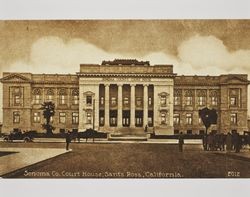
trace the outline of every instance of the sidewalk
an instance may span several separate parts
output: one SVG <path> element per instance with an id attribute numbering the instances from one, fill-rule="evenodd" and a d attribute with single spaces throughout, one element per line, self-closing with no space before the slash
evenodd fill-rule
<path id="1" fill-rule="evenodd" d="M 163 144 L 178 144 L 178 140 L 176 139 L 149 139 L 146 141 L 127 140 L 126 141 L 118 140 L 110 140 L 103 138 L 95 138 L 95 143 L 144 143 Z M 32 141 L 38 143 L 45 143 L 43 142 L 50 143 L 65 143 L 65 139 L 63 138 L 36 138 Z M 184 142 L 186 144 L 202 144 L 202 140 L 198 139 L 185 139 Z M 90 138 L 89 138 L 87 143 L 92 143 L 94 139 Z M 86 143 L 86 141 L 85 139 L 81 139 L 80 143 Z M 21 140 L 17 140 L 13 142 L 24 142 Z M 72 140 L 72 143 L 78 143 L 77 139 L 76 141 Z M 0 141 L 1 142 L 3 142 L 2 138 Z"/>
<path id="2" fill-rule="evenodd" d="M 48 149 L 44 148 L 0 148 L 0 152 L 15 152 L 15 153 L 3 156 L 0 157 L 0 177 L 6 174 L 11 172 L 31 165 L 54 157 L 63 154 L 67 152 L 65 149 L 52 148 Z"/>

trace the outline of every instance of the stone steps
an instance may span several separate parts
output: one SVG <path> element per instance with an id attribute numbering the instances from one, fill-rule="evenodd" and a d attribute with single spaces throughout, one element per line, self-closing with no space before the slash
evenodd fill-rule
<path id="1" fill-rule="evenodd" d="M 107 139 L 110 141 L 147 141 L 147 136 L 134 136 L 130 135 L 132 136 L 127 135 L 123 136 L 123 135 L 118 136 L 120 135 L 112 135 Z"/>

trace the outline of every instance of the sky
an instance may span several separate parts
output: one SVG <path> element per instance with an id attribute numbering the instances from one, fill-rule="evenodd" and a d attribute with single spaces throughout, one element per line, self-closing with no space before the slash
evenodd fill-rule
<path id="1" fill-rule="evenodd" d="M 1 20 L 0 25 L 0 77 L 3 72 L 61 73 L 75 73 L 79 71 L 79 65 L 82 63 L 96 63 L 100 64 L 103 60 L 112 60 L 116 58 L 135 58 L 139 60 L 148 61 L 152 64 L 173 64 L 175 73 L 179 75 L 216 75 L 233 73 L 238 74 L 250 74 L 250 20 L 64 20 L 44 20 L 38 21 L 32 20 L 22 21 L 7 21 Z M 2 91 L 0 86 L 1 97 L 0 100 L 0 108 L 2 108 Z M 0 111 L 0 123 L 2 119 L 2 114 Z"/>

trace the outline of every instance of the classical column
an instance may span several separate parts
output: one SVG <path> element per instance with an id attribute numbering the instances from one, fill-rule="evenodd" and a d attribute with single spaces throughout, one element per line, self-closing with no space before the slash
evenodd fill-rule
<path id="1" fill-rule="evenodd" d="M 144 84 L 144 91 L 143 106 L 144 104 L 143 111 L 143 126 L 145 127 L 148 123 L 148 85 L 146 84 Z"/>
<path id="2" fill-rule="evenodd" d="M 110 126 L 109 121 L 109 86 L 110 86 L 109 84 L 105 84 L 105 116 L 104 120 L 105 118 L 105 122 L 104 126 L 106 127 L 109 127 Z"/>
<path id="3" fill-rule="evenodd" d="M 118 111 L 117 124 L 118 122 L 117 127 L 122 127 L 122 84 L 118 84 Z"/>
<path id="4" fill-rule="evenodd" d="M 131 87 L 130 105 L 130 127 L 133 127 L 131 128 L 135 127 L 135 84 L 131 84 L 130 88 Z"/>

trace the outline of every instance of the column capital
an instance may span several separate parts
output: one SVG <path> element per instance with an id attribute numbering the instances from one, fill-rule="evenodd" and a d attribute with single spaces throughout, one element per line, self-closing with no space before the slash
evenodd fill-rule
<path id="1" fill-rule="evenodd" d="M 117 84 L 117 86 L 122 87 L 124 85 L 122 84 Z"/>
<path id="2" fill-rule="evenodd" d="M 135 87 L 137 85 L 135 84 L 131 84 L 129 85 Z"/>
<path id="3" fill-rule="evenodd" d="M 104 84 L 105 88 L 107 86 L 108 87 L 111 85 L 109 84 Z"/>
<path id="4" fill-rule="evenodd" d="M 149 84 L 143 84 L 144 88 L 146 86 L 149 86 Z"/>

